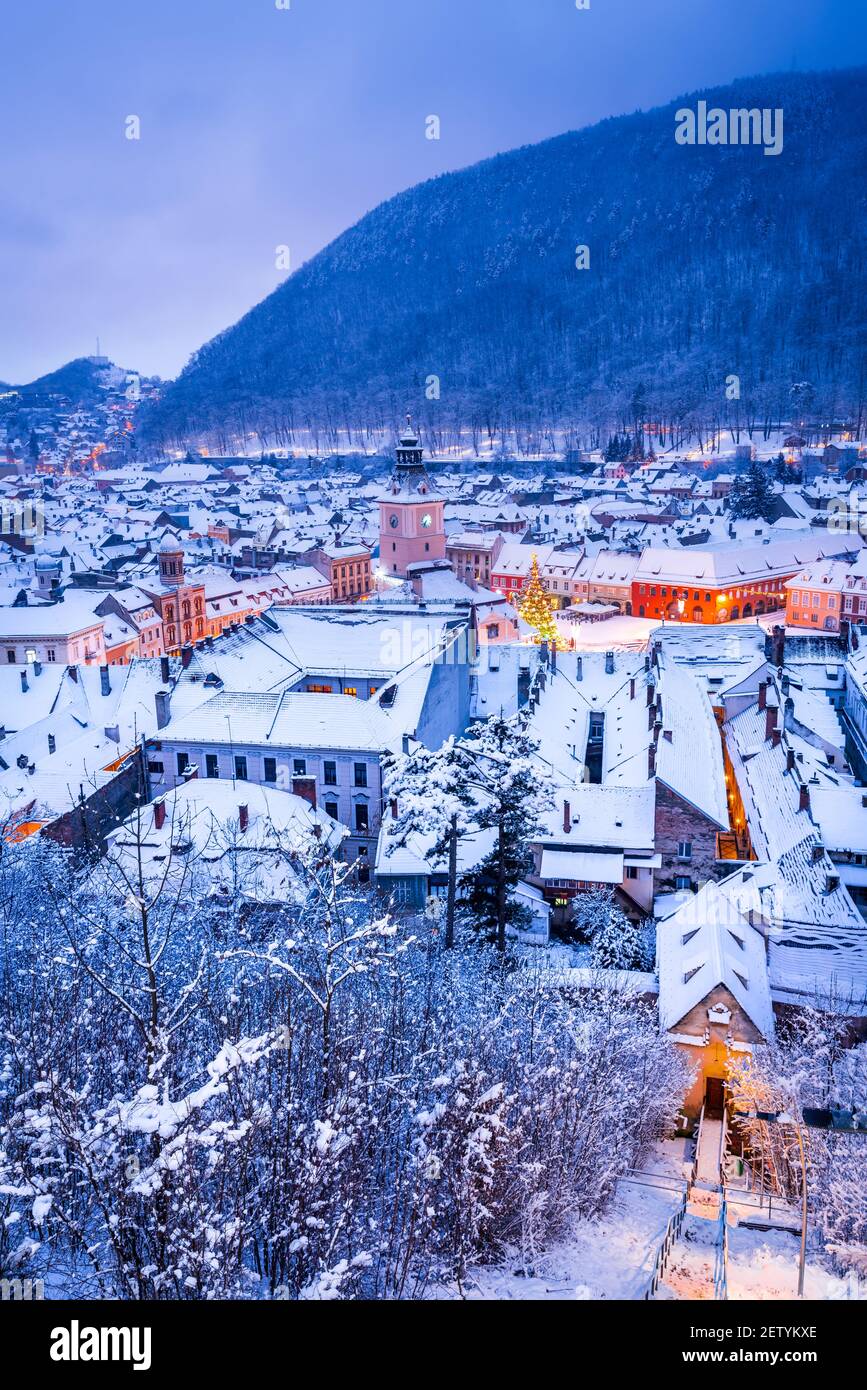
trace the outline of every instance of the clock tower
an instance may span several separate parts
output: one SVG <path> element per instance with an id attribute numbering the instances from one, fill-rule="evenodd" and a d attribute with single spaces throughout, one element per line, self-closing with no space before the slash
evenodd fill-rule
<path id="1" fill-rule="evenodd" d="M 406 578 L 409 566 L 415 563 L 445 559 L 446 539 L 444 525 L 445 498 L 435 491 L 424 464 L 420 442 L 408 415 L 407 425 L 400 438 L 396 453 L 396 465 L 387 491 L 379 498 L 380 518 L 380 563 L 383 570 L 391 577 Z"/>

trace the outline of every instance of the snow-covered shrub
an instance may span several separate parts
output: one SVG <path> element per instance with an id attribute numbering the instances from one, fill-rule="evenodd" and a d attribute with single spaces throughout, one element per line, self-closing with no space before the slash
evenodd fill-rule
<path id="1" fill-rule="evenodd" d="M 0 1182 L 17 1250 L 27 1249 L 28 1271 L 77 1296 L 139 1299 L 420 1297 L 436 1281 L 463 1277 L 471 1263 L 495 1259 L 508 1247 L 537 1252 L 574 1216 L 599 1213 L 620 1176 L 673 1114 L 684 1085 L 683 1066 L 648 1010 L 604 984 L 581 999 L 565 994 L 555 973 L 535 971 L 481 941 L 452 950 L 385 917 L 376 897 L 314 841 L 291 851 L 297 892 L 289 903 L 268 906 L 209 900 L 205 865 L 169 863 L 156 888 L 111 861 L 82 862 L 32 843 L 5 849 L 0 868 Z"/>

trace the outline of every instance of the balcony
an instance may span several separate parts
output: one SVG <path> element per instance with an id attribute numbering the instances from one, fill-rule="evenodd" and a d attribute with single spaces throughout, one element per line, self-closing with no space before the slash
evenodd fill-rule
<path id="1" fill-rule="evenodd" d="M 717 834 L 717 843 L 716 856 L 717 860 L 732 863 L 745 863 L 751 861 L 754 857 L 748 833 L 732 831 Z"/>

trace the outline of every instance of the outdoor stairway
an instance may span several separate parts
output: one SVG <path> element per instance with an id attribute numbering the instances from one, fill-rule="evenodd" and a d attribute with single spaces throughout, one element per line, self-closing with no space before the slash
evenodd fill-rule
<path id="1" fill-rule="evenodd" d="M 688 1197 L 688 1211 L 693 1215 L 715 1221 L 719 1209 L 720 1197 L 720 1168 L 724 1139 L 724 1126 L 721 1119 L 709 1118 L 703 1111 L 700 1123 L 692 1180 Z"/>
<path id="2" fill-rule="evenodd" d="M 714 1278 L 717 1244 L 717 1220 L 687 1216 L 671 1252 L 655 1296 L 659 1300 L 711 1300 L 715 1298 Z"/>
<path id="3" fill-rule="evenodd" d="M 644 1298 L 665 1299 L 713 1299 L 726 1297 L 724 1255 L 727 1248 L 727 1228 L 733 1218 L 725 1203 L 721 1171 L 726 1129 L 724 1117 L 708 1116 L 703 1108 L 700 1120 L 692 1171 L 681 1203 L 669 1222 L 657 1253 L 648 1289 Z"/>

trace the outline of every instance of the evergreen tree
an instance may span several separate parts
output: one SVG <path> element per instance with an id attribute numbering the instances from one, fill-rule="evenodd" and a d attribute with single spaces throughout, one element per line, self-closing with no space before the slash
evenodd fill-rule
<path id="1" fill-rule="evenodd" d="M 554 602 L 543 586 L 540 576 L 537 557 L 534 552 L 532 559 L 530 577 L 521 594 L 518 607 L 521 617 L 536 630 L 539 640 L 554 641 L 557 637 L 557 628 L 553 618 Z"/>
<path id="2" fill-rule="evenodd" d="M 582 892 L 573 900 L 571 929 L 590 946 L 590 966 L 597 969 L 647 969 L 652 964 L 653 952 L 646 930 L 629 918 L 618 903 L 611 889 L 596 889 Z"/>
<path id="3" fill-rule="evenodd" d="M 759 461 L 753 461 L 744 473 L 736 478 L 730 494 L 730 508 L 732 516 L 736 519 L 762 519 L 770 522 L 773 518 L 773 496 L 767 471 Z"/>
<path id="4" fill-rule="evenodd" d="M 640 462 L 644 460 L 645 455 L 642 432 L 637 432 L 631 441 L 627 457 L 628 460 L 634 462 Z"/>
<path id="5" fill-rule="evenodd" d="M 493 716 L 473 729 L 472 736 L 459 745 L 463 762 L 465 799 L 474 803 L 474 820 L 479 829 L 495 831 L 494 846 L 475 868 L 464 875 L 468 904 L 478 926 L 493 936 L 500 951 L 505 950 L 507 926 L 524 921 L 527 911 L 514 901 L 513 890 L 531 867 L 530 842 L 539 829 L 539 813 L 547 801 L 536 756 L 538 744 L 526 731 L 522 720 Z"/>

